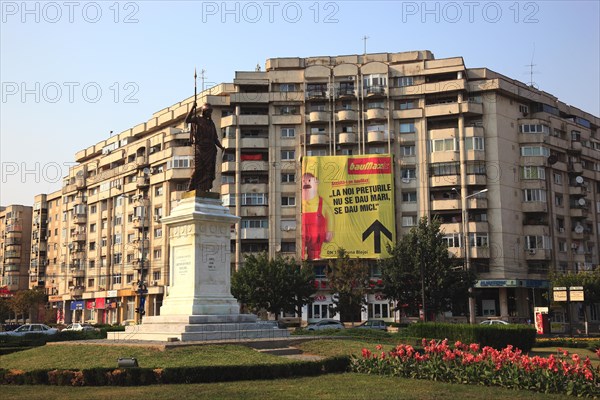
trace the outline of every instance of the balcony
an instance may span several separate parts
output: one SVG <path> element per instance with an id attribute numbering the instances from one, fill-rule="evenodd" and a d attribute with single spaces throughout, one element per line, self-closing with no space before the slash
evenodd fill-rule
<path id="1" fill-rule="evenodd" d="M 236 172 L 236 162 L 234 161 L 226 161 L 221 164 L 221 169 L 222 173 L 227 173 L 227 172 L 231 173 L 232 172 Z"/>
<path id="2" fill-rule="evenodd" d="M 581 185 L 577 186 L 569 186 L 569 194 L 575 196 L 586 196 L 587 194 L 587 189 L 585 186 Z"/>
<path id="3" fill-rule="evenodd" d="M 542 212 L 546 213 L 548 211 L 547 204 L 546 202 L 523 202 L 521 203 L 522 207 L 522 212 Z"/>
<path id="4" fill-rule="evenodd" d="M 458 152 L 454 151 L 438 151 L 430 153 L 430 163 L 451 162 L 455 162 L 460 161 L 460 157 Z"/>
<path id="5" fill-rule="evenodd" d="M 19 272 L 20 270 L 20 266 L 15 264 L 8 264 L 4 266 L 4 271 L 10 273 L 15 272 Z"/>
<path id="6" fill-rule="evenodd" d="M 83 177 L 77 177 L 75 181 L 75 186 L 77 190 L 81 190 L 86 188 L 86 179 Z"/>
<path id="7" fill-rule="evenodd" d="M 475 115 L 479 115 L 483 114 L 483 105 L 480 103 L 471 102 L 467 102 L 465 103 L 461 103 L 460 105 L 460 109 L 462 113 L 466 114 Z"/>
<path id="8" fill-rule="evenodd" d="M 570 146 L 570 150 L 574 152 L 581 152 L 582 150 L 582 143 L 579 141 L 571 141 Z"/>
<path id="9" fill-rule="evenodd" d="M 357 113 L 353 110 L 339 110 L 336 115 L 338 121 L 356 121 L 357 119 Z"/>
<path id="10" fill-rule="evenodd" d="M 86 234 L 84 233 L 73 233 L 71 237 L 74 242 L 82 242 L 86 241 Z"/>
<path id="11" fill-rule="evenodd" d="M 441 116 L 456 115 L 459 113 L 459 103 L 448 103 L 446 104 L 441 104 L 427 105 L 425 109 L 425 117 Z"/>
<path id="12" fill-rule="evenodd" d="M 254 137 L 248 137 L 244 138 L 240 138 L 240 147 L 245 149 L 254 148 L 268 148 L 269 146 L 269 139 L 265 137 L 266 138 Z"/>
<path id="13" fill-rule="evenodd" d="M 364 88 L 365 96 L 370 97 L 385 96 L 386 92 L 386 87 L 381 85 L 372 85 Z"/>
<path id="14" fill-rule="evenodd" d="M 87 215 L 85 214 L 75 214 L 73 218 L 73 222 L 76 224 L 86 224 L 87 220 Z"/>
<path id="15" fill-rule="evenodd" d="M 460 210 L 460 200 L 458 199 L 444 199 L 440 200 L 432 200 L 431 204 L 432 206 L 432 210 L 436 211 L 443 210 Z"/>
<path id="16" fill-rule="evenodd" d="M 69 288 L 70 294 L 73 297 L 81 297 L 85 291 L 85 287 L 83 286 L 74 286 Z"/>
<path id="17" fill-rule="evenodd" d="M 260 171 L 268 171 L 268 163 L 267 161 L 255 160 L 249 160 L 245 161 L 241 161 L 241 172 Z"/>
<path id="18" fill-rule="evenodd" d="M 588 208 L 578 207 L 576 208 L 571 208 L 570 211 L 570 216 L 574 218 L 584 218 L 588 216 Z"/>
<path id="19" fill-rule="evenodd" d="M 311 111 L 309 114 L 309 121 L 307 121 L 313 123 L 316 122 L 328 122 L 330 113 L 326 111 Z"/>
<path id="20" fill-rule="evenodd" d="M 387 119 L 387 113 L 385 109 L 381 108 L 371 108 L 366 111 L 366 119 L 369 120 L 374 120 Z"/>
<path id="21" fill-rule="evenodd" d="M 238 125 L 251 125 L 249 126 L 258 125 L 269 125 L 269 116 L 267 115 L 241 115 L 239 116 L 238 117 Z"/>
<path id="22" fill-rule="evenodd" d="M 268 229 L 264 228 L 242 228 L 241 231 L 241 239 L 268 239 Z"/>
<path id="23" fill-rule="evenodd" d="M 466 178 L 467 178 L 467 185 L 486 185 L 487 183 L 487 176 L 482 174 L 476 174 L 478 175 L 472 174 L 468 174 Z"/>
<path id="24" fill-rule="evenodd" d="M 327 91 L 325 90 L 308 90 L 306 93 L 306 98 L 307 100 L 318 99 L 323 99 L 327 98 Z"/>
<path id="25" fill-rule="evenodd" d="M 357 134 L 353 132 L 341 132 L 343 133 L 339 133 L 338 140 L 338 144 L 356 144 L 357 142 Z"/>
<path id="26" fill-rule="evenodd" d="M 143 155 L 138 155 L 136 158 L 136 164 L 138 168 L 143 168 L 149 165 L 149 161 L 147 156 Z"/>
<path id="27" fill-rule="evenodd" d="M 81 269 L 75 269 L 71 271 L 71 274 L 73 278 L 84 278 L 85 276 L 85 270 Z"/>
<path id="28" fill-rule="evenodd" d="M 582 163 L 580 162 L 570 162 L 568 165 L 568 171 L 574 173 L 582 173 L 583 171 Z"/>
<path id="29" fill-rule="evenodd" d="M 143 190 L 148 188 L 150 185 L 150 177 L 144 176 L 138 176 L 136 180 L 136 187 Z"/>
<path id="30" fill-rule="evenodd" d="M 20 252 L 19 252 L 12 250 L 10 251 L 5 251 L 4 253 L 4 257 L 5 259 L 14 258 L 20 258 Z"/>
<path id="31" fill-rule="evenodd" d="M 136 229 L 144 229 L 148 228 L 149 224 L 148 218 L 138 218 L 140 217 L 133 219 L 133 227 Z"/>
<path id="32" fill-rule="evenodd" d="M 266 206 L 242 206 L 241 211 L 240 213 L 242 217 L 263 217 L 268 216 L 268 207 Z"/>
<path id="33" fill-rule="evenodd" d="M 271 117 L 273 126 L 274 125 L 297 125 L 302 123 L 302 116 L 298 114 L 282 114 L 278 115 L 274 115 Z"/>
<path id="34" fill-rule="evenodd" d="M 465 136 L 468 137 L 475 137 L 473 136 L 479 137 L 483 137 L 484 135 L 484 128 L 479 126 L 468 126 L 464 128 Z"/>
<path id="35" fill-rule="evenodd" d="M 451 186 L 455 186 L 459 185 L 460 180 L 460 176 L 458 175 L 444 175 L 442 176 L 432 176 L 430 179 L 430 186 L 434 187 Z"/>
<path id="36" fill-rule="evenodd" d="M 235 183 L 224 183 L 226 184 L 221 184 L 221 188 L 220 192 L 222 195 L 226 194 L 230 194 L 235 193 L 235 187 L 236 187 Z"/>
<path id="37" fill-rule="evenodd" d="M 367 142 L 370 143 L 383 142 L 387 142 L 389 137 L 390 141 L 394 139 L 394 135 L 389 133 L 385 131 L 371 131 L 367 132 Z"/>
<path id="38" fill-rule="evenodd" d="M 550 260 L 551 258 L 551 250 L 547 249 L 526 249 L 525 252 L 525 258 L 527 261 L 542 260 Z"/>
<path id="39" fill-rule="evenodd" d="M 413 119 L 422 118 L 423 116 L 423 109 L 419 108 L 413 108 L 415 109 L 399 110 L 393 110 L 392 113 L 392 117 L 395 119 Z"/>
<path id="40" fill-rule="evenodd" d="M 326 145 L 330 142 L 329 137 L 327 134 L 310 134 L 309 144 L 312 145 Z"/>
<path id="41" fill-rule="evenodd" d="M 478 198 L 475 197 L 467 199 L 467 205 L 468 209 L 487 209 L 488 207 L 488 202 L 486 198 Z"/>

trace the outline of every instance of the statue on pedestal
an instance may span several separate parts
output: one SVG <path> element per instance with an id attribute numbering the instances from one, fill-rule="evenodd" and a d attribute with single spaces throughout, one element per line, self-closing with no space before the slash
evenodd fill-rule
<path id="1" fill-rule="evenodd" d="M 188 191 L 196 191 L 197 193 L 210 191 L 216 175 L 215 171 L 216 167 L 217 147 L 224 151 L 217 134 L 215 125 L 211 118 L 212 112 L 212 108 L 210 104 L 206 103 L 200 108 L 200 116 L 196 115 L 197 104 L 194 102 L 193 106 L 186 117 L 185 122 L 191 124 L 191 132 L 190 137 L 194 150 L 194 169 L 188 187 Z"/>

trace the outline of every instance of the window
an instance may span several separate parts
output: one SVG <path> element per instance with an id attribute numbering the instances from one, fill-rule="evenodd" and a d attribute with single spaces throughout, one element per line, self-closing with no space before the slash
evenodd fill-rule
<path id="1" fill-rule="evenodd" d="M 241 226 L 243 229 L 248 228 L 262 228 L 267 229 L 268 227 L 268 220 L 264 219 L 258 220 L 252 220 L 248 219 L 246 220 L 242 220 L 241 222 Z"/>
<path id="2" fill-rule="evenodd" d="M 456 248 L 461 247 L 461 235 L 457 233 L 454 234 L 446 235 L 442 237 L 442 239 L 446 244 L 448 248 Z"/>
<path id="3" fill-rule="evenodd" d="M 488 234 L 476 233 L 470 233 L 469 236 L 469 245 L 472 247 L 488 247 L 489 243 L 489 239 Z"/>
<path id="4" fill-rule="evenodd" d="M 113 226 L 120 226 L 122 223 L 122 215 L 115 215 L 115 217 L 113 221 Z"/>
<path id="5" fill-rule="evenodd" d="M 96 242 L 90 242 L 89 245 L 89 250 L 93 251 L 94 250 L 96 249 Z"/>
<path id="6" fill-rule="evenodd" d="M 540 236 L 526 235 L 525 240 L 526 249 L 530 250 L 533 249 L 551 249 L 551 238 L 548 236 Z"/>
<path id="7" fill-rule="evenodd" d="M 401 178 L 404 179 L 416 179 L 416 169 L 414 168 L 402 168 L 401 171 Z"/>
<path id="8" fill-rule="evenodd" d="M 107 245 L 107 239 L 106 237 L 102 237 L 101 242 L 101 247 L 106 247 Z"/>
<path id="9" fill-rule="evenodd" d="M 96 232 L 96 224 L 94 223 L 92 224 L 90 224 L 89 230 L 91 233 Z"/>
<path id="10" fill-rule="evenodd" d="M 542 189 L 524 189 L 523 192 L 524 196 L 523 201 L 526 202 L 546 202 L 546 191 Z"/>
<path id="11" fill-rule="evenodd" d="M 154 191 L 154 195 L 157 196 L 162 196 L 163 194 L 163 189 L 162 185 L 159 185 L 155 187 Z"/>
<path id="12" fill-rule="evenodd" d="M 120 284 L 122 283 L 122 279 L 121 274 L 114 274 L 112 278 L 112 283 L 115 284 Z"/>
<path id="13" fill-rule="evenodd" d="M 159 281 L 161 278 L 161 272 L 159 271 L 153 271 L 152 274 L 152 280 L 157 281 Z"/>
<path id="14" fill-rule="evenodd" d="M 563 195 L 561 194 L 555 194 L 555 200 L 554 204 L 557 206 L 562 207 L 563 205 Z"/>
<path id="15" fill-rule="evenodd" d="M 279 108 L 279 113 L 282 115 L 293 115 L 298 114 L 298 108 L 295 106 L 288 105 L 284 105 Z"/>
<path id="16" fill-rule="evenodd" d="M 126 277 L 126 283 L 129 284 L 133 283 L 134 275 L 132 274 L 127 274 Z"/>
<path id="17" fill-rule="evenodd" d="M 547 135 L 551 134 L 550 133 L 550 129 L 548 126 L 540 124 L 523 124 L 521 125 L 520 126 L 520 132 L 523 133 L 543 133 Z"/>
<path id="18" fill-rule="evenodd" d="M 235 176 L 233 175 L 221 175 L 221 183 L 224 184 L 234 184 L 235 182 Z"/>
<path id="19" fill-rule="evenodd" d="M 90 208 L 90 214 L 95 214 L 97 211 L 97 205 L 91 205 Z"/>
<path id="20" fill-rule="evenodd" d="M 192 157 L 188 156 L 175 156 L 168 162 L 167 167 L 167 169 L 171 169 L 190 168 L 192 165 Z"/>
<path id="21" fill-rule="evenodd" d="M 465 140 L 465 144 L 466 150 L 470 150 L 483 151 L 485 150 L 484 141 L 485 143 L 485 138 L 483 137 L 467 137 Z"/>
<path id="22" fill-rule="evenodd" d="M 368 154 L 386 154 L 387 152 L 387 151 L 386 147 L 382 146 L 370 146 L 367 151 Z"/>
<path id="23" fill-rule="evenodd" d="M 135 234 L 133 233 L 131 233 L 127 235 L 127 241 L 128 243 L 132 243 L 135 239 Z"/>
<path id="24" fill-rule="evenodd" d="M 418 101 L 419 100 L 409 99 L 407 100 L 401 100 L 396 102 L 396 109 L 402 110 L 413 109 L 417 107 Z"/>
<path id="25" fill-rule="evenodd" d="M 296 251 L 296 243 L 294 242 L 281 242 L 281 251 L 287 253 L 295 253 Z"/>
<path id="26" fill-rule="evenodd" d="M 415 147 L 414 145 L 410 145 L 408 146 L 401 146 L 401 152 L 402 156 L 408 157 L 411 156 L 415 156 Z"/>
<path id="27" fill-rule="evenodd" d="M 160 249 L 154 249 L 153 252 L 153 259 L 161 259 L 162 257 L 162 249 L 158 248 Z"/>
<path id="28" fill-rule="evenodd" d="M 544 180 L 545 178 L 545 168 L 540 166 L 523 166 L 521 169 L 521 178 L 525 180 L 536 179 Z"/>
<path id="29" fill-rule="evenodd" d="M 158 227 L 160 228 L 155 228 L 154 231 L 154 237 L 157 238 L 162 237 L 162 227 Z"/>
<path id="30" fill-rule="evenodd" d="M 520 111 L 523 115 L 527 115 L 529 113 L 529 109 L 528 106 L 520 104 L 519 105 L 519 113 Z"/>
<path id="31" fill-rule="evenodd" d="M 282 196 L 281 201 L 282 206 L 294 206 L 296 205 L 295 196 Z"/>
<path id="32" fill-rule="evenodd" d="M 89 260 L 89 267 L 90 269 L 94 269 L 95 267 L 95 260 Z"/>
<path id="33" fill-rule="evenodd" d="M 311 150 L 307 150 L 307 155 L 310 156 L 326 156 L 327 154 L 327 153 L 326 149 L 315 149 Z"/>
<path id="34" fill-rule="evenodd" d="M 553 179 L 554 183 L 558 185 L 562 185 L 562 174 L 558 173 L 553 173 Z"/>
<path id="35" fill-rule="evenodd" d="M 460 174 L 460 163 L 434 163 L 436 164 L 431 164 L 430 169 L 430 176 L 439 176 L 456 175 Z"/>
<path id="36" fill-rule="evenodd" d="M 433 152 L 448 151 L 452 151 L 456 150 L 458 146 L 456 146 L 456 141 L 453 137 L 448 139 L 431 140 L 431 151 Z"/>
<path id="37" fill-rule="evenodd" d="M 295 174 L 293 173 L 282 173 L 281 176 L 281 182 L 284 183 L 294 183 L 295 181 Z"/>
<path id="38" fill-rule="evenodd" d="M 114 234 L 113 237 L 113 243 L 116 244 L 121 244 L 122 240 L 122 236 L 119 232 L 119 234 Z"/>
<path id="39" fill-rule="evenodd" d="M 581 139 L 581 133 L 580 131 L 572 130 L 571 133 L 571 140 L 574 141 L 580 141 Z"/>
<path id="40" fill-rule="evenodd" d="M 281 220 L 281 230 L 285 231 L 296 230 L 297 227 L 296 220 Z"/>
<path id="41" fill-rule="evenodd" d="M 267 205 L 268 203 L 268 198 L 266 193 L 243 193 L 242 196 L 242 205 Z"/>
<path id="42" fill-rule="evenodd" d="M 295 150 L 281 150 L 281 160 L 287 160 L 285 161 L 294 160 L 295 158 Z"/>
<path id="43" fill-rule="evenodd" d="M 402 219 L 402 226 L 405 227 L 409 227 L 416 226 L 417 224 L 417 216 L 415 215 L 412 215 L 408 216 L 403 216 Z"/>
<path id="44" fill-rule="evenodd" d="M 522 146 L 521 149 L 521 156 L 543 156 L 548 157 L 550 154 L 549 149 L 541 146 Z"/>
<path id="45" fill-rule="evenodd" d="M 281 137 L 284 138 L 291 138 L 295 137 L 295 128 L 291 127 L 282 127 L 281 130 Z"/>
<path id="46" fill-rule="evenodd" d="M 122 263 L 122 254 L 120 253 L 115 253 L 113 256 L 113 264 L 117 265 Z"/>
<path id="47" fill-rule="evenodd" d="M 399 132 L 402 133 L 412 133 L 416 132 L 415 127 L 415 125 L 413 121 L 409 122 L 404 122 L 400 123 L 399 128 Z"/>
<path id="48" fill-rule="evenodd" d="M 561 252 L 567 252 L 567 242 L 564 240 L 559 240 L 558 243 L 558 251 Z"/>
<path id="49" fill-rule="evenodd" d="M 292 92 L 296 91 L 296 85 L 293 83 L 283 83 L 279 85 L 280 92 Z"/>
<path id="50" fill-rule="evenodd" d="M 406 76 L 404 77 L 400 77 L 396 78 L 396 87 L 400 87 L 411 86 L 414 84 L 414 77 L 410 76 Z"/>
<path id="51" fill-rule="evenodd" d="M 415 192 L 403 192 L 402 195 L 402 201 L 405 202 L 416 202 L 417 200 L 417 193 Z"/>

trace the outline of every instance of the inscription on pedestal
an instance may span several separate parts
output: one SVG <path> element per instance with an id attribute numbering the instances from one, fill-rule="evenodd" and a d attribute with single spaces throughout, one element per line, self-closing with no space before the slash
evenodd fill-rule
<path id="1" fill-rule="evenodd" d="M 172 248 L 173 254 L 173 261 L 174 271 L 172 279 L 173 285 L 177 279 L 181 279 L 183 283 L 187 277 L 188 279 L 194 267 L 192 261 L 192 255 L 189 250 L 191 250 L 189 246 L 175 246 Z"/>

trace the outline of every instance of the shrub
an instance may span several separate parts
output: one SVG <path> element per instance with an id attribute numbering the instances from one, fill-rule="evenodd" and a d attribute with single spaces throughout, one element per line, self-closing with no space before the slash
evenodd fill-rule
<path id="1" fill-rule="evenodd" d="M 525 352 L 531 351 L 535 343 L 536 335 L 535 328 L 525 325 L 495 325 L 491 326 L 463 324 L 437 323 L 416 323 L 409 326 L 406 330 L 405 335 L 415 337 L 434 339 L 447 339 L 450 341 L 458 341 L 472 343 L 478 343 L 483 347 L 488 346 L 497 349 L 501 349 L 511 345 Z"/>

